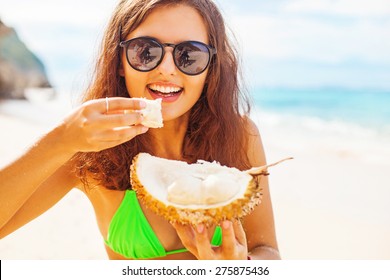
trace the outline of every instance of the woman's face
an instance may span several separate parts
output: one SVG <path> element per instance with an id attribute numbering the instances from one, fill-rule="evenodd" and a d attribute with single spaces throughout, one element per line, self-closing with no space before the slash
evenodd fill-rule
<path id="1" fill-rule="evenodd" d="M 175 65 L 172 54 L 173 48 L 169 47 L 165 47 L 165 55 L 162 61 L 154 70 L 147 72 L 141 72 L 134 69 L 127 63 L 125 52 L 122 52 L 122 67 L 120 70 L 121 75 L 125 77 L 126 85 L 128 92 L 131 97 L 144 97 L 148 99 L 153 99 L 162 98 L 162 108 L 164 122 L 176 119 L 186 114 L 198 100 L 202 92 L 205 82 L 207 70 L 198 75 L 192 76 L 182 73 Z M 199 41 L 208 44 L 208 35 L 207 28 L 203 20 L 196 10 L 190 7 L 182 5 L 174 5 L 176 6 L 161 7 L 156 9 L 148 15 L 142 24 L 125 38 L 127 40 L 143 36 L 153 37 L 162 43 L 168 43 L 177 44 L 181 42 L 190 40 Z"/>

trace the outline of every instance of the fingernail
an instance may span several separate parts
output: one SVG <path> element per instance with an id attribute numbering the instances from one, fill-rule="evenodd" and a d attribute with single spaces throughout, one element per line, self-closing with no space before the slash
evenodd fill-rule
<path id="1" fill-rule="evenodd" d="M 199 224 L 198 226 L 197 224 L 197 232 L 199 233 L 203 233 L 204 229 L 204 225 L 203 224 Z"/>
<path id="2" fill-rule="evenodd" d="M 225 229 L 227 229 L 231 226 L 231 222 L 227 220 L 226 220 L 222 222 L 222 227 Z"/>
<path id="3" fill-rule="evenodd" d="M 144 133 L 148 131 L 149 129 L 149 127 L 143 126 L 141 128 L 141 133 Z"/>
<path id="4" fill-rule="evenodd" d="M 141 100 L 139 102 L 139 107 L 141 108 L 145 108 L 146 106 L 146 102 Z"/>

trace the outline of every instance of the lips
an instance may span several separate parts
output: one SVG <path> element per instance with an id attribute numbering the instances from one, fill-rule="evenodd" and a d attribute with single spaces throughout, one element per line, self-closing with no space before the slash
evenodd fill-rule
<path id="1" fill-rule="evenodd" d="M 183 92 L 183 88 L 173 84 L 148 84 L 147 88 L 150 94 L 154 99 L 160 98 L 164 99 L 161 101 L 166 102 L 172 102 L 178 99 L 178 98 L 181 94 Z"/>

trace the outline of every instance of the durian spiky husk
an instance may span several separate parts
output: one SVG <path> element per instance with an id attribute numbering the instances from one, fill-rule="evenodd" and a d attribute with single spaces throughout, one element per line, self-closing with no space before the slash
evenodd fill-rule
<path id="1" fill-rule="evenodd" d="M 169 221 L 184 224 L 197 224 L 202 223 L 207 225 L 216 224 L 223 220 L 228 220 L 240 218 L 252 212 L 255 206 L 261 202 L 261 190 L 259 184 L 258 176 L 268 175 L 267 169 L 270 165 L 255 168 L 245 171 L 227 167 L 214 162 L 199 161 L 193 164 L 188 164 L 182 161 L 164 159 L 145 153 L 140 153 L 133 160 L 130 170 L 130 178 L 132 186 L 140 200 L 155 213 L 164 217 Z"/>

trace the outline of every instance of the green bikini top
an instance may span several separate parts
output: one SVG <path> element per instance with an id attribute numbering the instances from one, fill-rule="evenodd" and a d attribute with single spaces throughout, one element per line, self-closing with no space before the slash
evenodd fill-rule
<path id="1" fill-rule="evenodd" d="M 135 191 L 131 190 L 127 190 L 122 202 L 111 220 L 108 231 L 107 239 L 105 242 L 113 251 L 122 255 L 127 258 L 136 259 L 145 259 L 161 257 L 172 254 L 189 251 L 185 248 L 167 252 L 157 237 L 141 209 Z M 221 246 L 222 240 L 221 227 L 217 226 L 212 239 L 211 244 L 217 246 Z"/>

